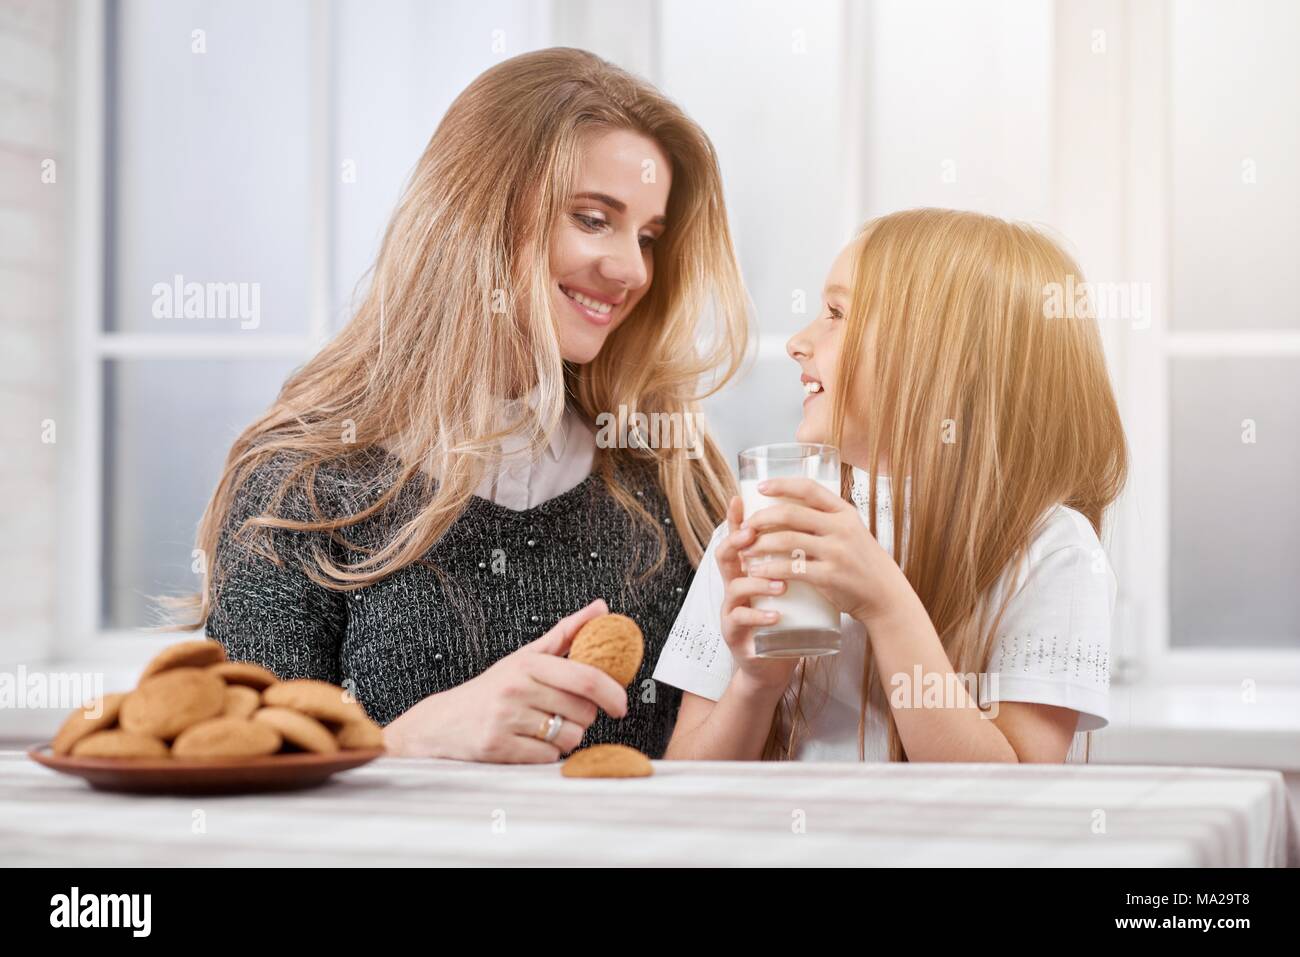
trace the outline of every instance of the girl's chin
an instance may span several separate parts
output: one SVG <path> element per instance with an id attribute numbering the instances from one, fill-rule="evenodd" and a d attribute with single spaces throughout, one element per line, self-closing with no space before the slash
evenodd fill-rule
<path id="1" fill-rule="evenodd" d="M 826 440 L 822 429 L 809 423 L 805 419 L 801 421 L 795 432 L 795 440 L 799 442 L 813 444 L 824 444 Z"/>

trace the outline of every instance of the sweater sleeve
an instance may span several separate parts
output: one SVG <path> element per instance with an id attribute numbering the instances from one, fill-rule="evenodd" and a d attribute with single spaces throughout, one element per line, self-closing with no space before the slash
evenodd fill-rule
<path id="1" fill-rule="evenodd" d="M 234 543 L 234 534 L 246 518 L 262 514 L 268 507 L 277 482 L 273 470 L 260 468 L 254 471 L 236 492 L 213 559 L 213 572 L 221 578 L 206 624 L 207 636 L 223 644 L 231 660 L 257 662 L 284 678 L 314 678 L 341 685 L 341 647 L 347 624 L 346 595 L 317 585 L 302 571 L 312 560 L 313 546 L 329 554 L 327 533 L 264 529 L 279 564 L 249 546 Z M 311 517 L 303 493 L 291 490 L 274 513 L 297 521 Z"/>

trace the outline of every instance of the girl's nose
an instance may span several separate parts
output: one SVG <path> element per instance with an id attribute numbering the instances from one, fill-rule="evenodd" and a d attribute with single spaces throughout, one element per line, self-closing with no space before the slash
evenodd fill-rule
<path id="1" fill-rule="evenodd" d="M 803 358 L 808 358 L 811 354 L 811 345 L 806 336 L 806 330 L 802 330 L 790 338 L 786 345 L 787 354 L 793 359 L 797 361 Z"/>

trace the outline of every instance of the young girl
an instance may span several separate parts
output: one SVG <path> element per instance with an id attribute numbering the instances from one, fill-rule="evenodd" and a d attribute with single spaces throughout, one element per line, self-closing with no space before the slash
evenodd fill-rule
<path id="1" fill-rule="evenodd" d="M 696 383 L 710 369 L 725 381 L 742 359 L 750 314 L 728 228 L 717 157 L 704 131 L 651 85 L 583 50 L 549 48 L 506 60 L 481 75 L 453 102 L 422 155 L 385 235 L 367 295 L 348 325 L 285 383 L 274 405 L 236 439 L 199 529 L 197 546 L 210 563 L 189 624 L 224 644 L 233 659 L 258 661 L 284 678 L 317 678 L 345 686 L 384 728 L 389 753 L 499 762 L 548 762 L 584 743 L 622 742 L 661 757 L 673 726 L 679 694 L 630 694 L 599 670 L 564 656 L 577 627 L 608 608 L 640 622 L 650 654 L 661 649 L 712 530 L 722 519 L 735 484 L 716 445 L 704 434 L 693 447 L 598 444 L 598 419 L 625 409 L 689 417 L 697 411 Z M 716 333 L 705 351 L 696 332 L 709 306 Z M 650 684 L 650 657 L 634 688 Z"/>
<path id="2" fill-rule="evenodd" d="M 875 219 L 839 255 L 828 277 L 821 315 L 787 344 L 808 392 L 796 439 L 838 446 L 843 459 L 840 498 L 808 479 L 773 479 L 759 490 L 785 500 L 745 518 L 738 497 L 731 500 L 726 524 L 716 530 L 654 675 L 685 692 L 667 758 L 1062 762 L 1076 735 L 1107 724 L 1108 650 L 1116 581 L 1099 542 L 1103 514 L 1122 488 L 1128 456 L 1095 320 L 1060 316 L 1046 306 L 1080 270 L 1052 241 L 1029 227 L 973 213 L 920 209 Z M 813 585 L 841 611 L 842 651 L 797 661 L 754 657 L 753 634 L 780 616 L 749 607 L 753 596 L 780 594 L 795 576 Z"/>

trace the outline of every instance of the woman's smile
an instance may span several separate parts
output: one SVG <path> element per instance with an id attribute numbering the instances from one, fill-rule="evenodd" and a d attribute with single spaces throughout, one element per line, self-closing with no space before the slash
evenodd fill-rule
<path id="1" fill-rule="evenodd" d="M 598 326 L 606 326 L 611 323 L 616 313 L 621 309 L 622 303 L 611 300 L 561 284 L 557 284 L 561 292 L 579 315 Z"/>

